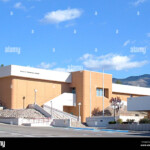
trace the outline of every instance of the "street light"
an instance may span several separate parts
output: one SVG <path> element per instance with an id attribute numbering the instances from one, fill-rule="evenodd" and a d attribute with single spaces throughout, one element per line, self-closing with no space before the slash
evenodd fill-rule
<path id="1" fill-rule="evenodd" d="M 78 119 L 80 122 L 80 110 L 81 102 L 78 103 L 79 109 L 79 115 Z"/>
<path id="2" fill-rule="evenodd" d="M 53 110 L 52 105 L 52 101 L 50 101 L 51 103 L 51 119 L 52 117 L 52 108 Z"/>
<path id="3" fill-rule="evenodd" d="M 34 89 L 35 95 L 35 100 L 34 105 L 36 105 L 36 97 L 37 89 Z"/>
<path id="4" fill-rule="evenodd" d="M 24 110 L 24 106 L 25 96 L 23 96 L 23 108 Z"/>

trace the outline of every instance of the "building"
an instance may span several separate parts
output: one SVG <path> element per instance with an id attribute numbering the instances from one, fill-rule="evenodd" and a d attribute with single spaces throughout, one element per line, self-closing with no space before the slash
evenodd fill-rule
<path id="1" fill-rule="evenodd" d="M 140 97 L 131 97 L 127 99 L 127 104 L 128 102 L 127 109 L 129 111 L 139 111 L 140 113 L 140 111 L 144 112 L 148 112 L 148 116 L 150 119 L 150 96 L 142 96 Z"/>
<path id="2" fill-rule="evenodd" d="M 98 108 L 102 110 L 110 105 L 109 101 L 111 97 L 115 97 L 119 96 L 122 100 L 127 101 L 127 98 L 131 97 L 148 96 L 150 95 L 150 88 L 137 87 L 117 84 L 112 83 L 112 74 L 105 74 L 97 72 L 82 70 L 84 71 L 69 72 L 71 73 L 53 71 L 28 67 L 19 66 L 15 65 L 9 65 L 11 66 L 0 67 L 0 100 L 1 104 L 10 109 L 19 109 L 26 108 L 30 104 L 36 103 L 41 106 L 45 105 L 45 104 L 49 105 L 53 104 L 53 107 L 72 114 L 78 116 L 79 114 L 79 108 L 78 104 L 81 102 L 80 111 L 82 122 L 85 122 L 86 118 L 90 116 L 94 108 Z M 104 104 L 103 101 L 103 82 L 104 84 Z"/>

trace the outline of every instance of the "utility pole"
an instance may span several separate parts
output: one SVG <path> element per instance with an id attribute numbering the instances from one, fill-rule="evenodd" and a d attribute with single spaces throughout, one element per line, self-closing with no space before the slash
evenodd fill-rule
<path id="1" fill-rule="evenodd" d="M 34 103 L 36 106 L 36 97 L 37 89 L 34 89 L 35 95 L 35 99 Z"/>
<path id="2" fill-rule="evenodd" d="M 104 116 L 104 68 L 103 70 L 103 118 Z"/>
<path id="3" fill-rule="evenodd" d="M 91 70 L 90 72 L 90 118 L 91 116 Z"/>
<path id="4" fill-rule="evenodd" d="M 80 117 L 81 119 L 80 114 L 80 110 L 81 102 L 78 103 L 79 109 L 79 114 L 78 119 L 79 123 L 81 121 Z"/>
<path id="5" fill-rule="evenodd" d="M 52 112 L 53 113 L 52 101 L 50 101 L 51 103 L 51 119 L 53 116 Z"/>

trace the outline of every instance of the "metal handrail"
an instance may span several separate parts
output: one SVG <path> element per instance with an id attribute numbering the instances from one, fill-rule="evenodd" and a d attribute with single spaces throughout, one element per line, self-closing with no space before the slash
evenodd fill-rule
<path id="1" fill-rule="evenodd" d="M 78 119 L 78 117 L 74 115 L 70 114 L 66 112 L 61 111 L 55 108 L 51 108 L 50 106 L 45 105 L 42 107 L 48 107 L 46 108 L 52 109 L 53 112 L 58 112 L 65 115 L 66 116 L 76 119 Z"/>

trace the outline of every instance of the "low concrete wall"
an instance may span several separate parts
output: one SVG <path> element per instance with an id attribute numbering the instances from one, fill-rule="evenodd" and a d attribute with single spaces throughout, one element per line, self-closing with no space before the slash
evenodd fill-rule
<path id="1" fill-rule="evenodd" d="M 106 127 L 108 124 L 108 122 L 113 121 L 114 121 L 114 117 L 105 117 L 93 116 L 95 117 L 90 117 L 86 118 L 86 124 L 90 127 Z M 115 118 L 118 119 L 118 117 Z"/>
<path id="2" fill-rule="evenodd" d="M 70 127 L 70 119 L 53 119 L 52 126 L 57 127 Z"/>
<path id="3" fill-rule="evenodd" d="M 144 118 L 144 116 L 124 116 L 120 115 L 119 118 L 122 119 L 123 122 L 127 121 L 127 119 L 134 119 L 134 122 L 139 122 L 139 120 Z"/>
<path id="4" fill-rule="evenodd" d="M 52 119 L 46 118 L 33 119 L 19 118 L 0 118 L 0 123 L 4 123 L 8 124 L 17 125 L 30 124 L 30 126 L 50 126 L 52 121 Z"/>
<path id="5" fill-rule="evenodd" d="M 107 127 L 107 128 L 112 129 L 126 130 L 141 131 L 150 131 L 150 124 L 109 124 Z"/>
<path id="6" fill-rule="evenodd" d="M 4 123 L 8 124 L 19 125 L 19 119 L 17 118 L 0 118 L 0 123 Z"/>
<path id="7" fill-rule="evenodd" d="M 107 127 L 108 126 L 110 121 L 114 121 L 114 117 L 104 116 L 106 117 L 100 116 L 94 116 L 86 118 L 86 122 L 89 127 Z M 116 122 L 119 118 L 122 119 L 123 122 L 127 121 L 127 119 L 134 119 L 136 123 L 137 122 L 141 119 L 145 117 L 144 116 L 116 116 L 115 118 Z"/>

